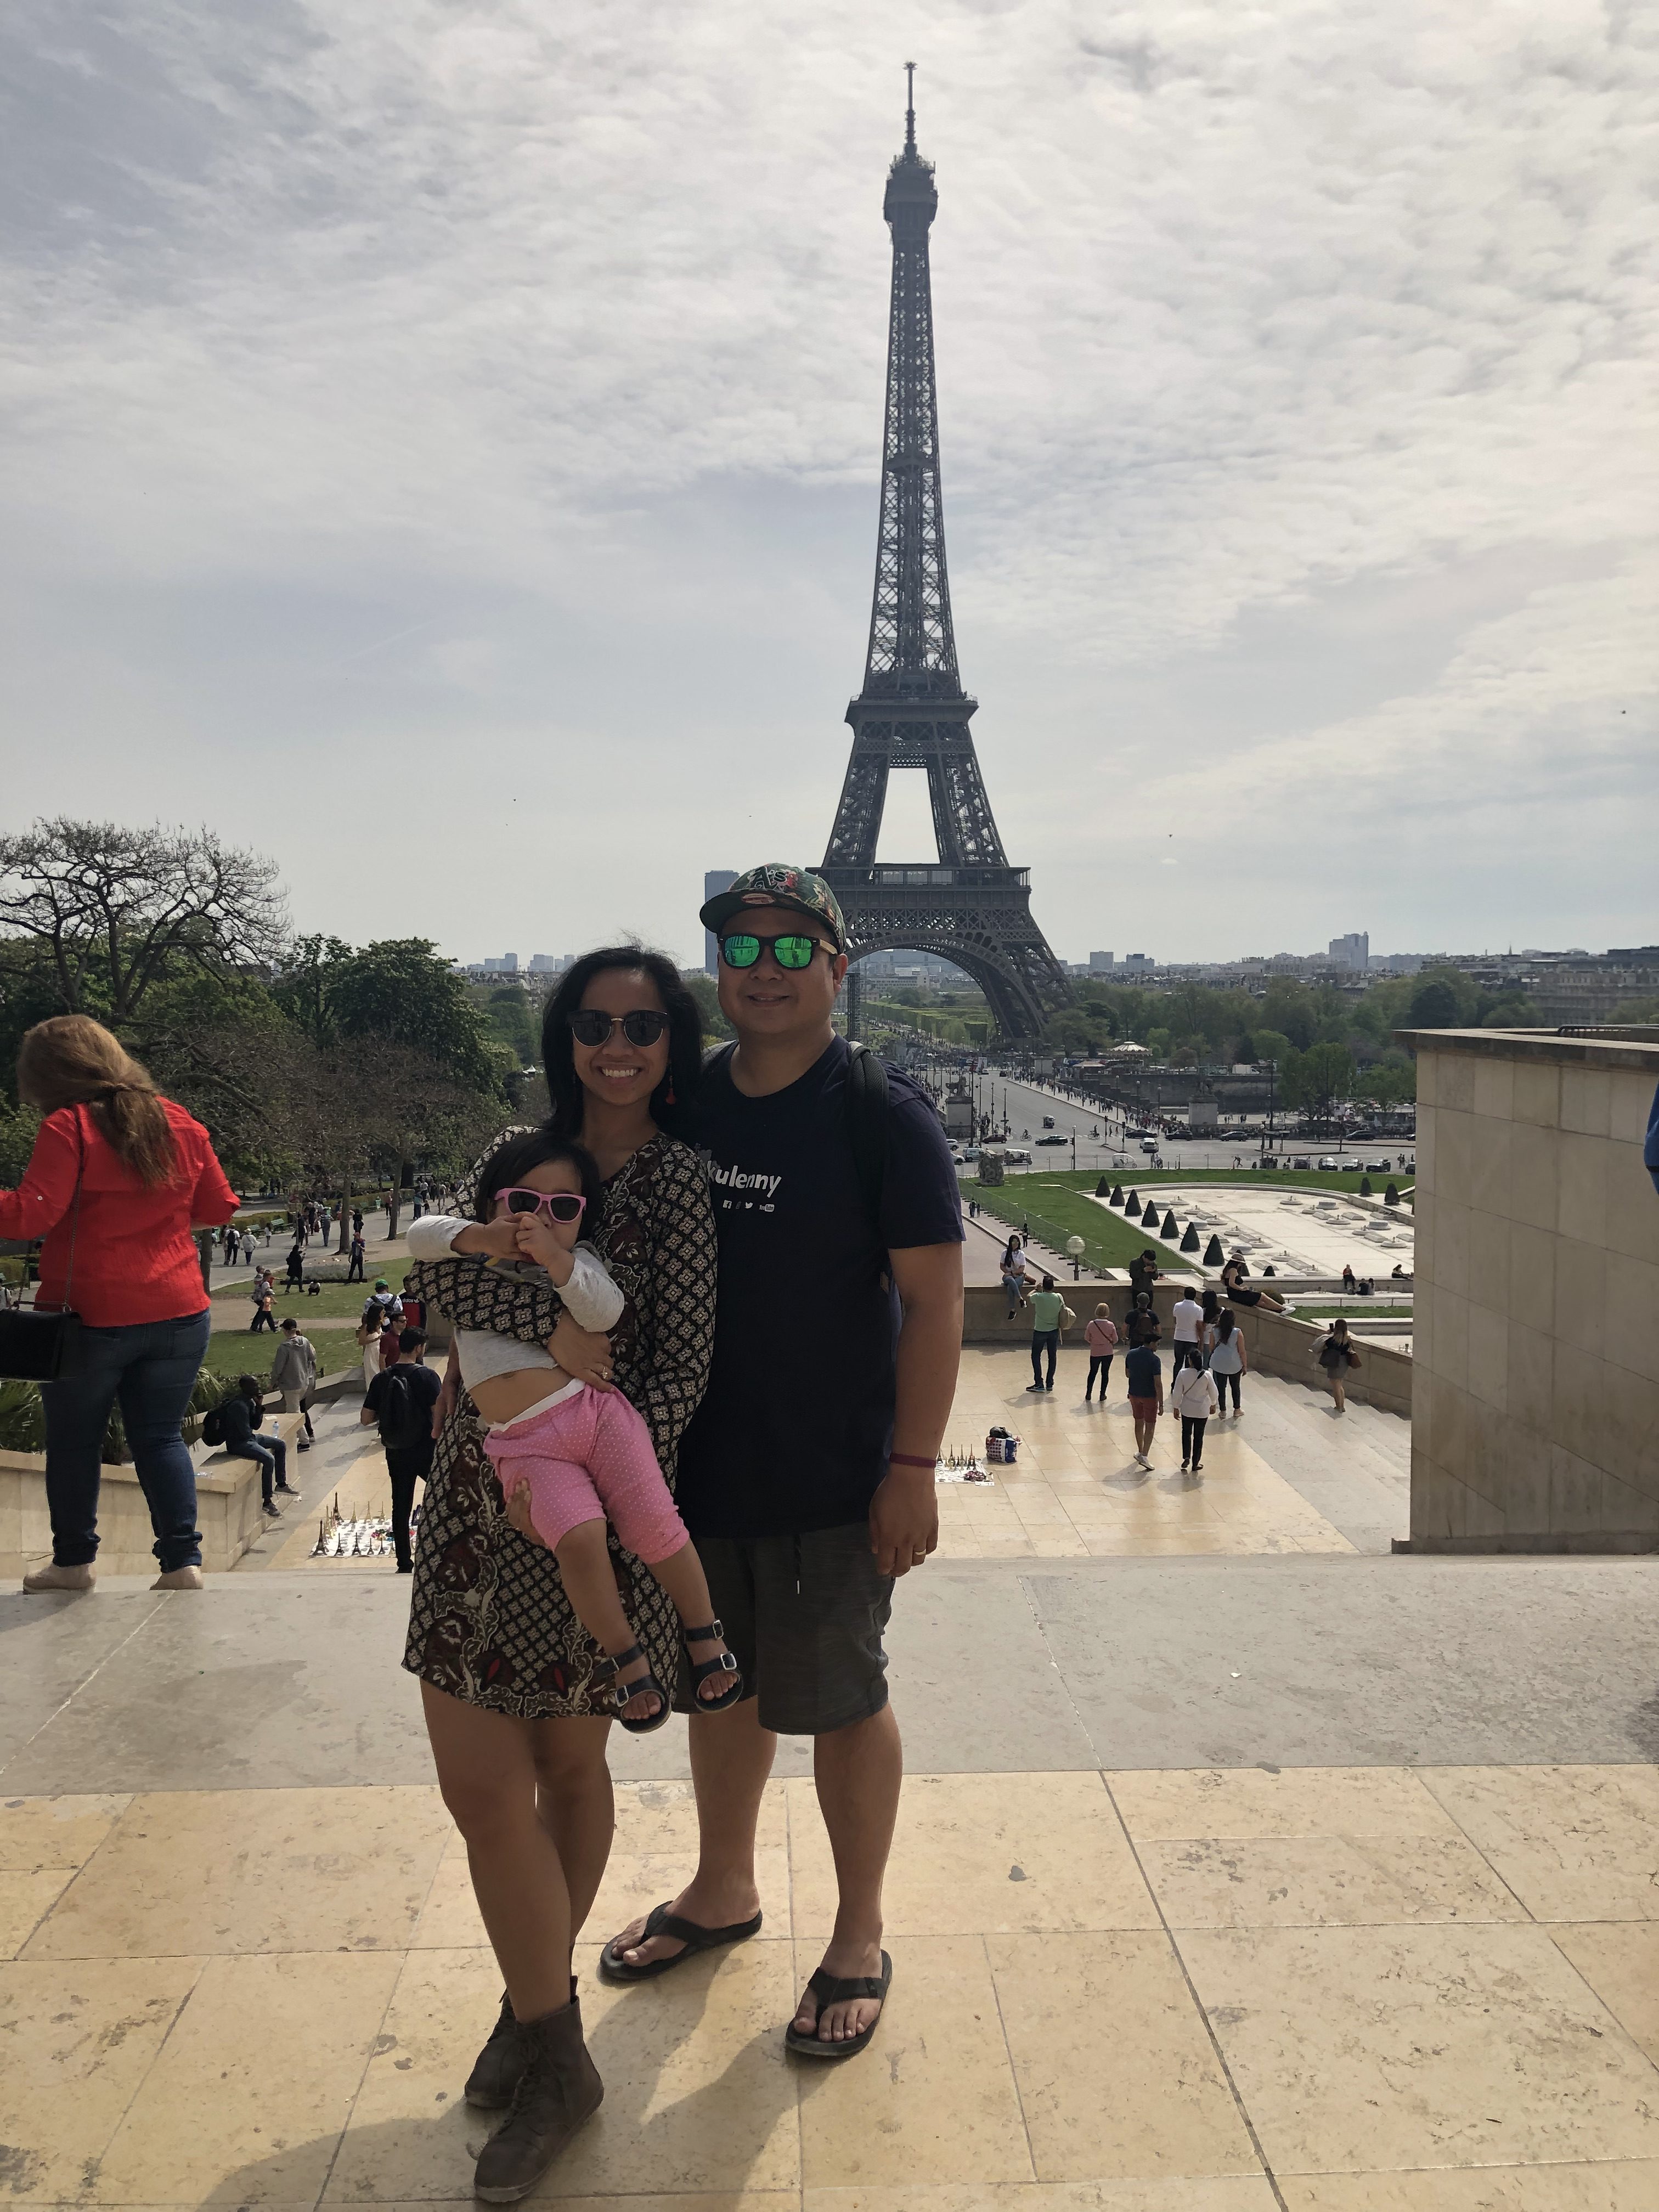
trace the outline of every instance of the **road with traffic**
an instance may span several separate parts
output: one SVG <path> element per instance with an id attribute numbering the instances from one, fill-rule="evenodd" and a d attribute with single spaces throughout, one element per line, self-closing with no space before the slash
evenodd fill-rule
<path id="1" fill-rule="evenodd" d="M 1154 1158 L 1125 1133 L 1139 1124 L 1066 1098 L 1049 1089 L 993 1071 L 970 1080 L 978 1109 L 1009 1124 L 1011 1146 L 1031 1152 L 1030 1170 L 1054 1167 L 1092 1170 L 1145 1169 Z M 1224 1170 L 1252 1164 L 1261 1151 L 1258 1133 L 1240 1131 L 1210 1139 L 1160 1139 L 1158 1162 L 1164 1169 Z M 1360 1142 L 1297 1139 L 1288 1145 L 1281 1140 L 1273 1149 L 1309 1158 L 1330 1157 L 1346 1165 L 1385 1158 L 1396 1165 L 1409 1150 L 1396 1140 L 1373 1138 Z M 1066 1142 L 1042 1146 L 1040 1139 L 1057 1135 Z M 1010 1172 L 1024 1172 L 1024 1163 L 1010 1163 Z M 1044 1127 L 1045 1116 L 1053 1119 L 1053 1128 Z"/>

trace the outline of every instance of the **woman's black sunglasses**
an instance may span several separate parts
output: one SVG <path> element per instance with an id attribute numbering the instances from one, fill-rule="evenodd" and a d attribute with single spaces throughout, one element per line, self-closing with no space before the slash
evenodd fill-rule
<path id="1" fill-rule="evenodd" d="M 597 1048 L 608 1042 L 618 1023 L 627 1041 L 639 1048 L 656 1044 L 669 1026 L 669 1018 L 665 1012 L 650 1010 L 634 1010 L 619 1018 L 594 1010 L 580 1010 L 568 1016 L 568 1025 L 574 1038 L 586 1048 Z"/>

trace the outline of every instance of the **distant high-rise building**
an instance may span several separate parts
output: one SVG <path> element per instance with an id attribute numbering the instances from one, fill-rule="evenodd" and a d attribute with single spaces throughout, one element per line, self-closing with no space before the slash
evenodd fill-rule
<path id="1" fill-rule="evenodd" d="M 1113 969 L 1115 963 L 1115 954 L 1110 951 L 1096 951 L 1090 953 L 1088 960 L 1088 969 L 1091 973 L 1107 973 Z"/>
<path id="2" fill-rule="evenodd" d="M 1144 974 L 1155 969 L 1157 963 L 1152 957 L 1142 952 L 1134 952 L 1125 955 L 1124 965 L 1125 970 L 1133 970 L 1139 974 Z"/>
<path id="3" fill-rule="evenodd" d="M 517 975 L 519 964 L 517 953 L 509 953 L 499 958 L 486 957 L 480 964 L 485 975 Z"/>
<path id="4" fill-rule="evenodd" d="M 706 872 L 704 878 L 704 903 L 732 887 L 737 878 L 737 872 L 727 870 L 713 870 Z M 718 945 L 713 931 L 705 930 L 705 968 L 708 974 L 716 976 L 719 968 Z"/>
<path id="5" fill-rule="evenodd" d="M 1358 932 L 1329 940 L 1327 956 L 1333 963 L 1362 972 L 1369 967 L 1369 933 Z"/>
<path id="6" fill-rule="evenodd" d="M 538 952 L 530 958 L 528 971 L 532 975 L 556 975 L 562 973 L 574 964 L 574 955 L 552 956 Z"/>

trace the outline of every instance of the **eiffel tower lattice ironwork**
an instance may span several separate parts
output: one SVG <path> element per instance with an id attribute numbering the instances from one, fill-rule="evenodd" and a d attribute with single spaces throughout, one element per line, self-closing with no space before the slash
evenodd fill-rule
<path id="1" fill-rule="evenodd" d="M 969 724 L 978 706 L 960 684 L 951 617 L 942 512 L 928 238 L 938 203 L 933 168 L 916 151 L 912 74 L 903 151 L 891 164 L 883 204 L 893 253 L 878 548 L 865 682 L 845 716 L 854 732 L 851 757 L 821 872 L 835 889 L 847 918 L 853 958 L 896 947 L 940 954 L 979 982 L 1005 1038 L 1030 1038 L 1069 993 L 1062 971 L 1030 910 L 1029 871 L 1008 864 L 984 786 Z M 890 770 L 905 768 L 927 770 L 938 855 L 931 861 L 878 865 L 876 854 Z"/>

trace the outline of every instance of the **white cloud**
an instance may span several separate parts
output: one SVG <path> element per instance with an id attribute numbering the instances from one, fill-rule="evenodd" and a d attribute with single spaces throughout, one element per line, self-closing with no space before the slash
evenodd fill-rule
<path id="1" fill-rule="evenodd" d="M 923 149 L 939 166 L 935 290 L 957 631 L 1000 819 L 1061 950 L 1137 933 L 1165 956 L 1323 939 L 1351 925 L 1402 946 L 1648 936 L 1652 832 L 1655 53 L 1631 11 L 1573 0 L 1444 6 L 1008 5 L 561 5 L 352 0 L 44 6 L 14 18 L 18 226 L 0 280 L 0 389 L 14 427 L 6 468 L 27 550 L 14 578 L 9 720 L 33 740 L 13 806 L 216 811 L 278 853 L 305 917 L 358 934 L 387 919 L 448 939 L 574 944 L 629 922 L 689 950 L 702 869 L 764 849 L 811 856 L 828 830 L 866 615 L 887 270 L 878 198 L 914 52 Z M 458 825 L 441 880 L 349 867 L 309 834 L 322 793 L 350 841 L 385 817 Z M 1146 811 L 1184 839 L 1181 892 L 1140 877 Z M 501 871 L 499 838 L 549 848 L 547 868 Z"/>

